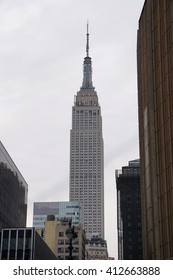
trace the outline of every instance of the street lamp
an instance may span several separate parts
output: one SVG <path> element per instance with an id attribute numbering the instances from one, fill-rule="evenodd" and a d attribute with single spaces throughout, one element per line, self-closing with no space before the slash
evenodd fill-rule
<path id="1" fill-rule="evenodd" d="M 66 231 L 66 235 L 69 240 L 69 248 L 68 246 L 69 252 L 69 259 L 71 260 L 73 259 L 72 254 L 73 247 L 72 244 L 72 240 L 78 237 L 77 233 L 74 231 L 74 225 L 72 228 L 71 225 L 72 223 L 70 219 L 69 223 L 69 227 Z"/>

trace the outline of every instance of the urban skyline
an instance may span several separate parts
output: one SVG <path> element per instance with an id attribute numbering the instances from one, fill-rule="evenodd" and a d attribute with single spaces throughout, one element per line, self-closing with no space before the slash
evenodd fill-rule
<path id="1" fill-rule="evenodd" d="M 7 149 L 28 182 L 29 190 L 28 224 L 31 225 L 32 217 L 32 202 L 40 200 L 55 201 L 55 190 L 57 190 L 57 201 L 68 200 L 69 172 L 69 132 L 71 125 L 71 106 L 75 92 L 78 88 L 82 75 L 82 61 L 84 54 L 86 18 L 89 18 L 92 41 L 91 47 L 93 63 L 94 81 L 102 108 L 105 156 L 105 238 L 108 242 L 108 251 L 110 256 L 115 255 L 116 243 L 114 239 L 116 234 L 116 222 L 112 220 L 112 211 L 116 221 L 115 189 L 114 170 L 124 165 L 127 161 L 138 157 L 138 135 L 136 73 L 136 40 L 138 21 L 144 1 L 134 1 L 133 7 L 129 1 L 122 1 L 118 4 L 111 0 L 108 6 L 107 1 L 90 1 L 86 3 L 82 1 L 75 1 L 76 11 L 70 0 L 59 6 L 55 1 L 32 1 L 26 4 L 15 3 L 15 6 L 1 3 L 1 15 L 2 24 L 0 29 L 2 41 L 0 48 L 0 55 L 3 59 L 1 77 L 0 108 L 3 116 L 0 121 L 1 131 L 1 140 Z M 6 22 L 7 15 L 13 15 L 10 22 Z M 57 18 L 57 10 L 65 16 Z M 75 14 L 69 12 L 71 4 Z M 128 112 L 127 116 L 123 112 Z M 99 4 L 99 12 L 97 8 Z"/>

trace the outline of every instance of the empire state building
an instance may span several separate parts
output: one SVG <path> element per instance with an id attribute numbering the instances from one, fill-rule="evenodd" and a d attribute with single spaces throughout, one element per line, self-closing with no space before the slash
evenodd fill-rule
<path id="1" fill-rule="evenodd" d="M 87 32 L 86 57 L 84 58 L 83 69 L 83 83 L 75 98 L 74 105 L 72 108 L 72 128 L 70 132 L 70 201 L 78 201 L 82 204 L 84 221 L 83 222 L 83 226 L 87 236 L 98 235 L 104 239 L 104 163 L 103 148 L 102 125 L 101 109 L 98 101 L 98 97 L 92 82 L 92 63 L 89 54 L 89 41 L 88 24 L 87 26 Z"/>

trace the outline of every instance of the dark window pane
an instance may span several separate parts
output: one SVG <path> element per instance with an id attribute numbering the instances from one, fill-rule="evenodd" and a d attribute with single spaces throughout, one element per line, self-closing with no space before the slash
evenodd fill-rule
<path id="1" fill-rule="evenodd" d="M 30 260 L 31 258 L 30 259 L 31 251 L 30 249 L 26 249 L 25 252 L 24 260 L 25 259 L 26 260 Z"/>
<path id="2" fill-rule="evenodd" d="M 23 250 L 19 249 L 17 252 L 17 260 L 22 260 L 23 258 Z"/>
<path id="3" fill-rule="evenodd" d="M 11 229 L 11 233 L 10 246 L 10 250 L 15 250 L 16 246 L 16 231 L 12 230 Z"/>
<path id="4" fill-rule="evenodd" d="M 28 237 L 25 241 L 25 249 L 31 249 L 31 239 L 29 238 Z"/>
<path id="5" fill-rule="evenodd" d="M 4 250 L 8 250 L 8 246 L 9 236 L 9 230 L 4 230 L 3 233 L 3 242 L 2 249 Z"/>
<path id="6" fill-rule="evenodd" d="M 11 238 L 16 238 L 16 230 L 11 230 Z"/>
<path id="7" fill-rule="evenodd" d="M 18 238 L 18 249 L 22 249 L 23 251 L 23 242 L 24 240 L 20 238 L 19 240 Z"/>
<path id="8" fill-rule="evenodd" d="M 7 250 L 3 250 L 2 252 L 1 259 L 3 260 L 7 260 L 8 251 Z"/>
<path id="9" fill-rule="evenodd" d="M 9 234 L 9 230 L 4 230 L 3 232 L 3 236 L 4 238 L 8 238 Z"/>
<path id="10" fill-rule="evenodd" d="M 32 231 L 30 230 L 26 230 L 26 238 L 31 238 L 31 235 Z"/>
<path id="11" fill-rule="evenodd" d="M 18 233 L 18 249 L 22 249 L 23 250 L 24 236 L 24 231 L 23 230 L 19 230 Z"/>
<path id="12" fill-rule="evenodd" d="M 3 239 L 2 251 L 3 250 L 8 250 L 8 239 Z"/>
<path id="13" fill-rule="evenodd" d="M 9 260 L 15 260 L 15 250 L 10 250 L 9 256 Z"/>
<path id="14" fill-rule="evenodd" d="M 67 247 L 65 247 L 65 253 L 69 253 L 69 248 Z"/>
<path id="15" fill-rule="evenodd" d="M 24 230 L 19 230 L 18 233 L 18 238 L 23 238 L 24 236 Z"/>

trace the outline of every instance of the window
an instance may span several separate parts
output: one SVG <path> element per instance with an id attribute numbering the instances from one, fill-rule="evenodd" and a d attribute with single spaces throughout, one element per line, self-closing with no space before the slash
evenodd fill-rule
<path id="1" fill-rule="evenodd" d="M 18 233 L 18 249 L 22 249 L 23 250 L 24 236 L 24 231 L 23 230 L 19 230 Z"/>
<path id="2" fill-rule="evenodd" d="M 73 253 L 79 253 L 79 248 L 78 247 L 74 247 L 73 249 Z"/>
<path id="3" fill-rule="evenodd" d="M 59 237 L 64 237 L 64 232 L 59 232 Z"/>
<path id="4" fill-rule="evenodd" d="M 26 230 L 26 234 L 25 247 L 27 249 L 31 249 L 31 230 Z"/>
<path id="5" fill-rule="evenodd" d="M 59 247 L 57 250 L 58 253 L 64 253 L 64 247 Z"/>

